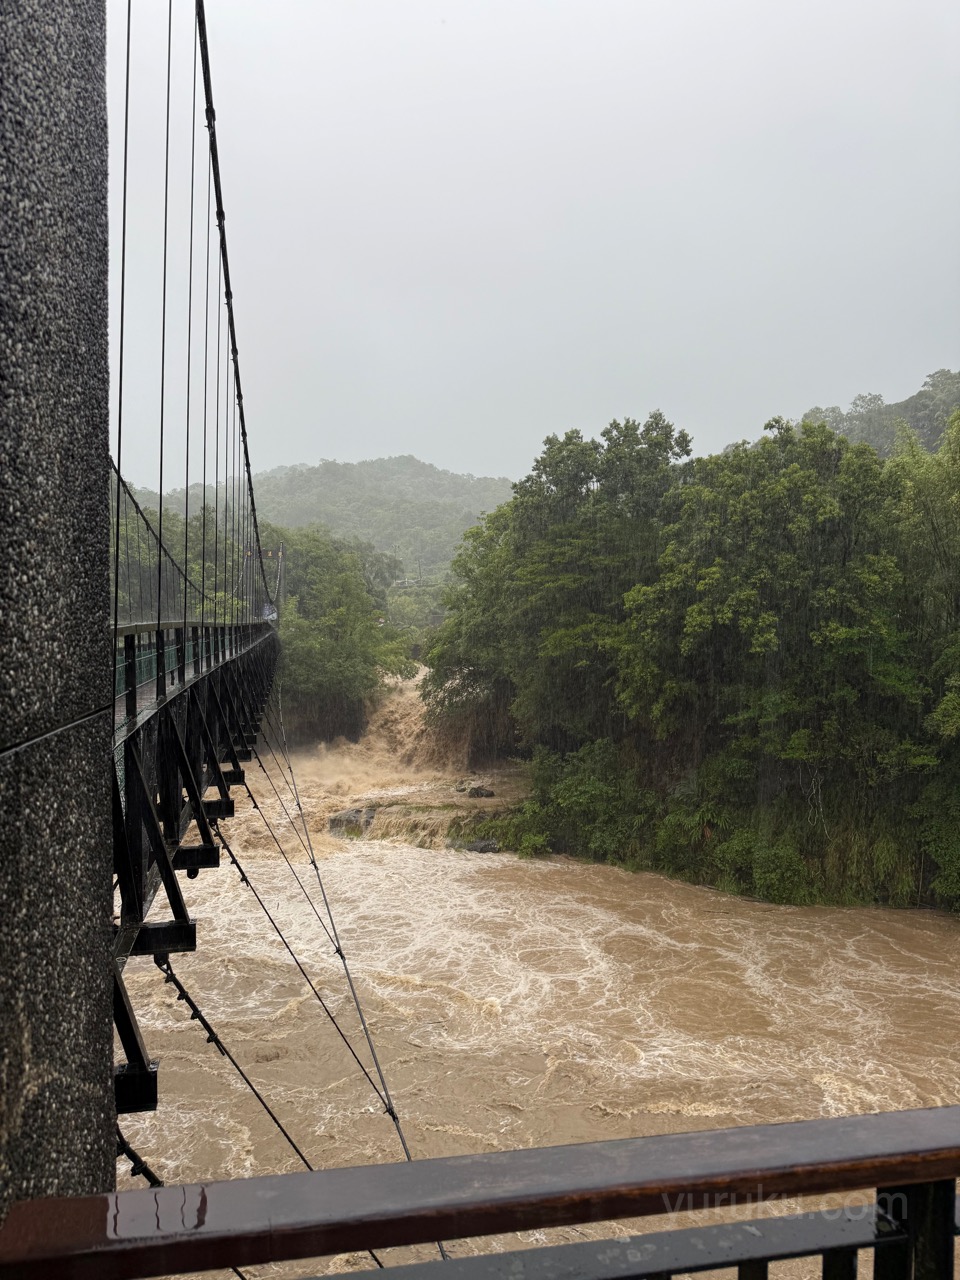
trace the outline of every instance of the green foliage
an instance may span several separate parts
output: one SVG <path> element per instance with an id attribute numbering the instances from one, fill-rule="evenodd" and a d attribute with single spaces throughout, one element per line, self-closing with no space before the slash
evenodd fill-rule
<path id="1" fill-rule="evenodd" d="M 845 436 L 852 442 L 867 442 L 883 456 L 889 455 L 895 448 L 899 425 L 903 424 L 913 431 L 924 449 L 936 450 L 950 418 L 960 405 L 960 372 L 942 369 L 928 376 L 919 392 L 903 401 L 887 405 L 878 394 L 857 395 L 846 414 L 837 405 L 827 408 L 815 407 L 804 413 L 804 420 L 813 423 L 824 422 L 834 431 Z"/>
<path id="2" fill-rule="evenodd" d="M 752 870 L 753 874 L 753 887 L 756 895 L 771 902 L 800 904 L 813 900 L 814 894 L 808 869 L 796 845 L 787 834 L 771 845 L 759 840 L 755 846 Z"/>
<path id="3" fill-rule="evenodd" d="M 356 737 L 362 730 L 368 708 L 378 695 L 385 675 L 411 675 L 414 669 L 403 634 L 384 621 L 385 583 L 391 580 L 393 567 L 369 546 L 339 542 L 322 529 L 282 530 L 266 525 L 262 534 L 274 544 L 285 543 L 286 595 L 280 609 L 281 670 L 289 730 L 296 737 L 330 739 L 340 735 Z"/>
<path id="4" fill-rule="evenodd" d="M 925 861 L 923 870 L 932 877 L 932 889 L 942 900 L 960 903 L 960 792 L 951 776 L 933 778 L 923 790 L 911 813 L 918 824 L 920 844 Z"/>
<path id="5" fill-rule="evenodd" d="M 819 900 L 960 903 L 960 544 L 960 413 L 953 415 L 932 455 L 902 426 L 887 460 L 818 422 L 771 421 L 761 442 L 690 460 L 689 440 L 658 415 L 612 424 L 594 441 L 574 432 L 548 439 L 529 476 L 514 486 L 514 497 L 469 532 L 454 563 L 457 579 L 446 595 L 447 617 L 429 649 L 425 695 L 432 716 L 460 723 L 478 738 L 487 725 L 486 750 L 532 753 L 533 797 L 501 825 L 500 842 L 532 852 L 551 850 L 645 866 L 786 903 Z M 949 392 L 939 374 L 926 390 L 940 403 Z"/>
<path id="6" fill-rule="evenodd" d="M 423 689 L 433 714 L 467 714 L 475 721 L 492 714 L 500 726 L 507 707 L 523 743 L 567 750 L 618 733 L 623 713 L 610 696 L 616 680 L 615 631 L 624 618 L 624 592 L 642 576 L 656 572 L 656 514 L 673 461 L 689 453 L 689 439 L 654 412 L 642 426 L 633 420 L 611 423 L 599 441 L 585 441 L 577 430 L 548 438 L 531 475 L 514 486 L 514 498 L 469 532 L 452 566 L 460 581 L 447 595 L 448 616 L 426 659 L 433 670 Z M 498 742 L 513 741 L 500 731 Z"/>
<path id="7" fill-rule="evenodd" d="M 617 747 L 608 740 L 598 740 L 564 756 L 540 747 L 534 752 L 531 767 L 532 796 L 504 818 L 492 820 L 484 827 L 500 844 L 527 856 L 556 851 L 598 860 L 635 864 L 643 858 L 640 840 L 652 798 L 640 792 L 633 774 L 620 758 Z"/>

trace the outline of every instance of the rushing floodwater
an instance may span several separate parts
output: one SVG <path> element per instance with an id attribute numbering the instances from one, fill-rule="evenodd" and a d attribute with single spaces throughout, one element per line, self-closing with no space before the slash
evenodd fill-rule
<path id="1" fill-rule="evenodd" d="M 358 796 L 386 806 L 412 798 L 437 808 L 459 801 L 454 777 L 407 764 L 417 714 L 410 690 L 397 695 L 363 744 L 299 755 L 295 764 L 325 886 L 410 1146 L 421 1157 L 948 1103 L 960 1101 L 960 928 L 953 918 L 928 912 L 774 907 L 606 866 L 418 848 L 394 839 L 336 840 L 326 835 L 326 816 Z M 199 930 L 197 954 L 172 958 L 178 975 L 317 1167 L 399 1159 L 399 1142 L 382 1108 L 237 873 L 227 864 L 182 885 Z M 161 1058 L 161 1105 L 156 1115 L 125 1117 L 124 1132 L 168 1182 L 240 1176 L 302 1167 L 250 1095 L 148 960 L 128 964 L 128 982 L 151 1053 Z M 238 818 L 224 827 L 253 882 L 365 1061 L 357 1021 L 333 950 L 256 812 L 238 799 Z M 320 902 L 312 869 L 255 762 L 247 776 L 308 890 Z"/>

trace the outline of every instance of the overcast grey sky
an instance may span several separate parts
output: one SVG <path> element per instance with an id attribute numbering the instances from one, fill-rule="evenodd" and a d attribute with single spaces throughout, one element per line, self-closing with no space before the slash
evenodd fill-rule
<path id="1" fill-rule="evenodd" d="M 698 453 L 758 434 L 766 418 L 877 391 L 892 401 L 913 393 L 929 371 L 960 365 L 960 81 L 956 75 L 960 6 L 951 0 L 297 0 L 206 0 L 244 394 L 254 467 L 411 453 L 449 469 L 518 477 L 526 473 L 545 435 L 574 427 L 596 435 L 611 417 L 643 416 L 655 406 L 693 433 Z M 157 358 L 158 268 L 132 230 L 137 211 L 156 241 L 166 5 L 160 0 L 134 0 L 134 94 L 154 100 L 142 113 L 155 160 L 131 161 L 130 289 L 153 297 L 151 319 L 128 336 L 128 390 L 148 387 Z M 137 483 L 156 483 L 153 410 L 145 393 L 127 412 L 123 470 Z M 124 3 L 109 0 L 111 121 L 121 120 Z M 176 0 L 181 48 L 189 51 L 191 2 Z M 188 54 L 173 86 L 186 102 Z M 182 332 L 170 321 L 170 368 Z M 112 205 L 114 244 L 119 246 L 117 187 Z M 177 411 L 168 399 L 168 428 L 175 435 Z"/>

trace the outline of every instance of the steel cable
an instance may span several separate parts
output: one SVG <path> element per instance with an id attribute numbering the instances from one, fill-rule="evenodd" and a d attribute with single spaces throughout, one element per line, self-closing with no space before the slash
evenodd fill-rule
<path id="1" fill-rule="evenodd" d="M 285 862 L 296 880 L 304 897 L 309 904 L 317 919 L 327 936 L 332 946 L 336 947 L 335 939 L 327 927 L 314 902 L 290 860 L 281 842 L 275 833 L 264 813 L 261 805 L 244 779 L 244 785 L 254 809 L 259 812 Z M 292 820 L 273 782 L 254 747 L 254 753 L 261 768 L 271 785 L 284 812 L 292 824 Z M 301 843 L 306 851 L 309 852 L 301 837 Z M 295 834 L 299 834 L 294 827 Z"/>
<path id="2" fill-rule="evenodd" d="M 173 0 L 168 0 L 167 64 L 166 73 L 165 146 L 164 179 L 163 246 L 161 326 L 159 436 L 158 529 L 158 539 L 162 546 L 163 521 L 163 489 L 165 418 L 166 340 L 167 318 L 169 217 L 171 89 Z M 157 577 L 157 632 L 161 630 L 163 598 L 162 582 L 163 572 L 163 560 L 158 556 Z"/>
<path id="3" fill-rule="evenodd" d="M 219 577 L 219 482 L 220 447 L 220 407 L 222 326 L 221 303 L 222 281 L 222 257 L 218 262 L 217 297 L 217 346 L 215 400 L 214 478 L 214 613 L 214 627 L 219 622 L 219 601 L 218 597 Z"/>
<path id="4" fill-rule="evenodd" d="M 130 1170 L 131 1176 L 142 1176 L 151 1188 L 159 1188 L 165 1186 L 164 1180 L 160 1178 L 127 1141 L 117 1125 L 117 1158 L 124 1157 L 129 1160 L 131 1166 Z M 248 1280 L 241 1270 L 235 1267 L 229 1269 L 241 1280 Z"/>
<path id="5" fill-rule="evenodd" d="M 164 975 L 165 982 L 170 983 L 176 988 L 178 1001 L 183 1001 L 191 1011 L 191 1020 L 197 1020 L 207 1034 L 207 1040 L 227 1059 L 256 1098 L 275 1126 L 301 1161 L 307 1171 L 316 1172 L 314 1167 L 260 1091 L 232 1053 L 226 1046 L 173 970 L 168 956 L 155 956 L 155 963 Z M 384 1266 L 373 1250 L 367 1250 L 380 1269 Z"/>
<path id="6" fill-rule="evenodd" d="M 125 303 L 128 189 L 128 157 L 129 147 L 131 36 L 132 0 L 128 0 L 126 31 L 124 126 L 122 193 L 120 291 L 119 316 L 118 391 L 117 431 L 117 465 L 118 475 L 122 456 L 122 428 L 125 319 Z M 116 690 L 117 672 L 117 634 L 119 618 L 119 581 L 120 489 L 118 484 L 116 507 L 116 541 L 114 559 L 113 689 Z"/>
<path id="7" fill-rule="evenodd" d="M 286 938 L 263 899 L 250 880 L 232 849 L 215 822 L 213 826 L 222 846 L 241 877 L 241 882 L 250 889 L 275 932 L 297 966 L 321 1007 L 361 1071 L 379 1098 L 386 1112 L 390 1115 L 390 1106 L 344 1031 Z"/>
<path id="8" fill-rule="evenodd" d="M 212 169 L 208 159 L 205 288 L 204 320 L 203 383 L 203 433 L 201 559 L 201 630 L 205 622 L 205 597 L 207 554 L 207 449 L 208 442 L 209 368 L 209 320 L 210 264 Z M 202 658 L 202 666 L 207 667 L 205 651 Z M 204 633 L 203 647 L 206 648 L 206 638 Z"/>
<path id="9" fill-rule="evenodd" d="M 260 536 L 251 469 L 240 373 L 232 288 L 228 257 L 216 128 L 216 115 L 213 101 L 212 80 L 206 26 L 204 0 L 196 0 L 196 20 L 203 75 L 210 157 L 216 200 L 216 213 L 219 236 L 225 302 L 227 310 L 230 351 L 233 364 L 235 389 L 239 418 L 248 499 L 256 549 L 260 552 Z M 268 600 L 272 600 L 266 580 L 261 555 L 260 560 L 260 583 Z"/>
<path id="10" fill-rule="evenodd" d="M 351 996 L 380 1086 L 376 1085 L 369 1073 L 363 1070 L 384 1106 L 394 1125 L 406 1160 L 412 1163 L 413 1157 L 403 1131 L 372 1037 L 333 916 L 332 910 L 315 856 L 292 765 L 283 731 L 283 747 L 303 831 L 302 837 L 271 779 L 274 792 L 307 853 L 317 879 L 330 927 L 321 919 L 316 907 L 294 871 L 295 876 L 340 960 Z M 283 725 L 280 685 L 278 680 L 275 685 L 281 729 Z M 279 760 L 267 735 L 263 736 L 279 768 Z M 442 1242 L 437 1242 L 442 1259 L 448 1257 Z M 269 779 L 269 774 L 258 754 L 254 751 L 262 770 Z M 289 866 L 293 869 L 275 834 L 275 840 Z"/>
<path id="11" fill-rule="evenodd" d="M 126 1140 L 118 1125 L 116 1130 L 117 1140 L 117 1158 L 124 1157 L 129 1161 L 131 1166 L 130 1171 L 132 1176 L 143 1176 L 151 1187 L 163 1187 L 165 1183 L 142 1158 Z"/>
<path id="12" fill-rule="evenodd" d="M 194 29 L 193 34 L 193 64 L 191 130 L 190 181 L 190 210 L 189 229 L 186 361 L 185 448 L 184 514 L 184 555 L 183 568 L 185 576 L 189 567 L 190 465 L 190 432 L 192 399 L 191 395 L 193 312 L 195 213 L 197 72 L 198 58 L 198 43 Z M 188 615 L 187 592 L 185 587 L 183 619 L 185 645 Z"/>
<path id="13" fill-rule="evenodd" d="M 313 1167 L 284 1125 L 234 1056 L 224 1044 L 178 977 L 173 970 L 168 956 L 157 955 L 154 960 L 157 966 L 165 974 L 165 981 L 174 985 L 178 993 L 178 999 L 186 1003 L 191 1012 L 191 1019 L 199 1022 L 207 1034 L 207 1038 L 231 1064 L 260 1103 L 276 1127 L 309 1171 L 313 1171 Z"/>

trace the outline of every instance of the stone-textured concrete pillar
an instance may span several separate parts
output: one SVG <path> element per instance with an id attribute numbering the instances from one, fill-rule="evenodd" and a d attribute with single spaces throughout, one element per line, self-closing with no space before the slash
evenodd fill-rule
<path id="1" fill-rule="evenodd" d="M 109 1189 L 115 1176 L 112 1088 L 112 991 L 109 966 L 112 867 L 110 802 L 111 652 L 108 628 L 108 525 L 107 150 L 105 82 L 105 12 L 103 0 L 3 0 L 0 4 L 0 1217 L 15 1199 Z"/>

